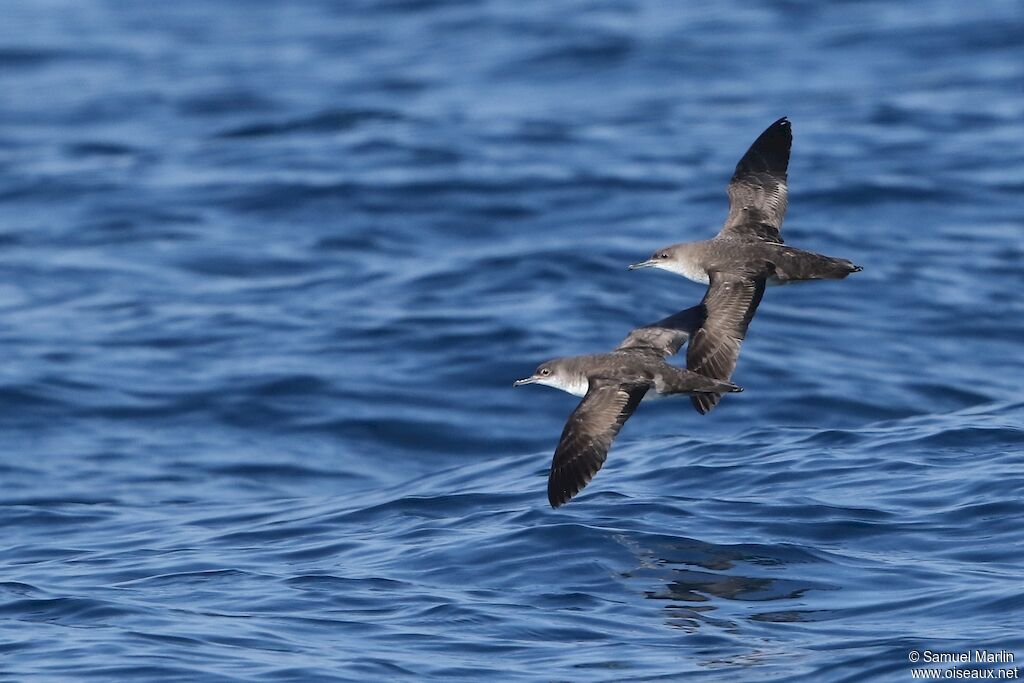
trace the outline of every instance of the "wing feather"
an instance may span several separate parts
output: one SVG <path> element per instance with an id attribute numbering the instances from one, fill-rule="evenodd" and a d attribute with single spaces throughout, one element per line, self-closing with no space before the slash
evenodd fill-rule
<path id="1" fill-rule="evenodd" d="M 725 236 L 760 239 L 769 242 L 782 243 L 781 228 L 787 207 L 787 174 L 792 138 L 791 123 L 784 117 L 771 125 L 758 137 L 738 163 L 728 187 L 730 207 L 721 235 Z"/>
<path id="2" fill-rule="evenodd" d="M 553 457 L 548 483 L 548 498 L 552 507 L 557 508 L 570 500 L 588 484 L 604 463 L 612 443 L 623 425 L 632 414 L 648 389 L 647 384 L 629 385 L 607 380 L 592 378 L 588 392 L 568 419 Z"/>
<path id="3" fill-rule="evenodd" d="M 664 358 L 676 354 L 679 350 L 702 324 L 705 318 L 705 307 L 701 304 L 678 312 L 654 323 L 634 329 L 617 348 L 618 350 L 631 349 L 650 349 Z"/>
<path id="4" fill-rule="evenodd" d="M 687 350 L 687 368 L 711 378 L 725 381 L 729 380 L 736 366 L 741 345 L 764 292 L 765 280 L 735 274 L 712 272 L 710 278 L 710 284 L 702 303 L 707 311 L 705 322 L 693 336 Z M 716 406 L 722 395 L 709 393 L 691 396 L 691 401 L 700 414 L 706 413 Z"/>

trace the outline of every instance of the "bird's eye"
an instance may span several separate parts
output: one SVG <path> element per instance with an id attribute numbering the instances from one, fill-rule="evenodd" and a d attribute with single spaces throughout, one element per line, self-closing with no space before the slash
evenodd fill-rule
<path id="1" fill-rule="evenodd" d="M 540 371 L 540 375 L 545 376 L 549 375 L 551 371 L 547 368 L 545 368 Z"/>
<path id="2" fill-rule="evenodd" d="M 663 252 L 659 254 L 658 254 L 657 258 L 662 259 L 666 259 L 668 258 L 668 254 L 667 252 Z"/>

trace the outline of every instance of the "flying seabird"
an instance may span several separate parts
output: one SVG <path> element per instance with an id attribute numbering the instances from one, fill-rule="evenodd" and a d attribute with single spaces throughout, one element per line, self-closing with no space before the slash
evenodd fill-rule
<path id="1" fill-rule="evenodd" d="M 766 129 L 756 140 L 739 162 L 728 186 L 729 210 L 724 226 L 717 236 L 709 240 L 675 244 L 655 251 L 650 259 L 630 266 L 630 270 L 649 267 L 664 269 L 709 286 L 702 303 L 706 317 L 701 327 L 694 332 L 687 351 L 687 369 L 721 380 L 728 380 L 734 371 L 742 342 L 766 286 L 818 279 L 840 279 L 863 269 L 848 260 L 826 256 L 784 245 L 780 230 L 787 206 L 787 170 L 792 139 L 791 124 L 784 116 Z M 712 409 L 722 397 L 718 394 L 704 393 L 690 397 L 694 406 L 702 415 Z"/>
<path id="2" fill-rule="evenodd" d="M 550 386 L 584 398 L 568 419 L 554 454 L 548 482 L 548 500 L 555 509 L 567 502 L 587 485 L 603 464 L 613 441 L 626 421 L 644 398 L 677 394 L 702 395 L 743 391 L 739 386 L 671 365 L 664 359 L 676 353 L 704 320 L 703 306 L 697 306 L 677 313 L 653 324 L 634 329 L 616 349 L 609 353 L 558 358 L 542 363 L 530 377 L 516 381 L 513 385 L 538 384 Z M 656 394 L 647 394 L 652 388 Z"/>

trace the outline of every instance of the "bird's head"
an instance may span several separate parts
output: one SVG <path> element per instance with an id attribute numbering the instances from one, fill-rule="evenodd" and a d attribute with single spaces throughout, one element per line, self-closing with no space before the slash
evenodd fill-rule
<path id="1" fill-rule="evenodd" d="M 514 382 L 514 387 L 530 384 L 539 384 L 549 386 L 576 395 L 582 395 L 586 393 L 587 387 L 586 377 L 579 372 L 574 371 L 570 358 L 559 358 L 547 361 L 539 365 L 531 376 Z"/>
<path id="2" fill-rule="evenodd" d="M 658 249 L 647 260 L 630 265 L 628 270 L 634 270 L 644 268 L 657 268 L 677 272 L 684 259 L 689 246 L 691 246 L 687 243 L 681 243 Z"/>

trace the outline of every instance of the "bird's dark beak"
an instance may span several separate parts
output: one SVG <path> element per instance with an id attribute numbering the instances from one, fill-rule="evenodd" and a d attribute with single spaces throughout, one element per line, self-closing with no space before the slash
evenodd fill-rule
<path id="1" fill-rule="evenodd" d="M 651 259 L 637 263 L 631 264 L 628 268 L 628 270 L 634 270 L 643 268 L 654 267 L 656 264 L 656 260 Z"/>
<path id="2" fill-rule="evenodd" d="M 513 387 L 516 387 L 529 384 L 536 383 L 538 379 L 532 375 L 531 377 L 518 380 L 513 383 Z"/>

